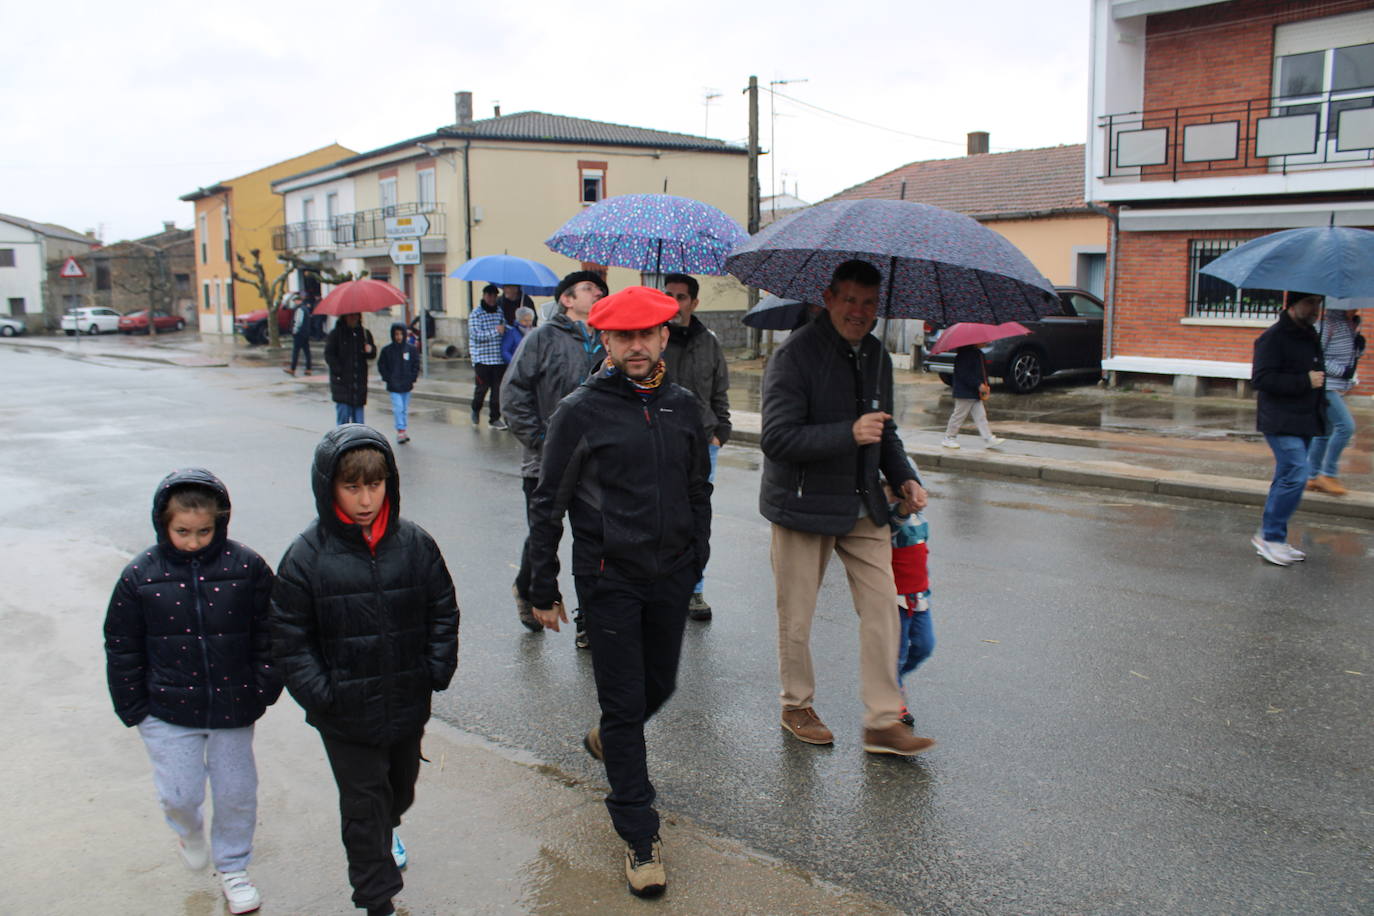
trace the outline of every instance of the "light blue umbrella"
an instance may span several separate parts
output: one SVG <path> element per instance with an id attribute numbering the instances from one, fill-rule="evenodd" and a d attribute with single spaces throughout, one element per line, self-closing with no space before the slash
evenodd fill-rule
<path id="1" fill-rule="evenodd" d="M 1256 238 L 1231 250 L 1200 269 L 1200 273 L 1218 278 L 1239 288 L 1298 291 L 1339 298 L 1374 296 L 1374 232 L 1356 228 L 1327 226 L 1285 230 Z"/>
<path id="2" fill-rule="evenodd" d="M 552 293 L 560 281 L 558 276 L 548 267 L 536 261 L 506 254 L 481 256 L 468 261 L 449 274 L 451 278 L 463 280 L 494 283 L 498 285 L 520 285 L 524 292 L 539 295 Z"/>
<path id="3" fill-rule="evenodd" d="M 1374 309 L 1374 296 L 1352 298 L 1337 298 L 1327 297 L 1324 301 L 1324 307 L 1328 310 L 1337 310 L 1346 311 Z"/>

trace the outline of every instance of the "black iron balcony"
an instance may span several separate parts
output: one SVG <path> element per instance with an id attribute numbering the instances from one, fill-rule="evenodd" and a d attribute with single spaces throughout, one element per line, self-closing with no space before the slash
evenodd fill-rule
<path id="1" fill-rule="evenodd" d="M 1173 180 L 1219 174 L 1285 174 L 1298 171 L 1374 165 L 1374 88 L 1290 97 L 1199 104 L 1100 116 L 1098 122 L 1108 139 L 1104 178 L 1133 177 L 1143 180 Z"/>
<path id="2" fill-rule="evenodd" d="M 390 217 L 424 215 L 428 221 L 428 229 L 422 237 L 442 237 L 445 233 L 445 216 L 442 203 L 404 203 L 391 206 L 338 215 L 330 220 L 317 220 L 292 223 L 276 227 L 273 232 L 272 244 L 274 251 L 327 251 L 384 244 L 390 240 L 386 232 L 386 219 Z"/>

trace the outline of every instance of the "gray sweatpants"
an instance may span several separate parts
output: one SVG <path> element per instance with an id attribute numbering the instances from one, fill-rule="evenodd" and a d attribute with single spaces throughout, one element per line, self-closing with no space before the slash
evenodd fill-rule
<path id="1" fill-rule="evenodd" d="M 214 867 L 221 873 L 245 870 L 249 863 L 256 818 L 257 775 L 252 748 L 254 726 L 230 729 L 191 728 L 168 723 L 149 715 L 137 726 L 153 765 L 155 786 L 167 821 L 179 837 L 196 836 L 203 832 L 203 807 L 207 777 L 210 783 L 213 806 L 211 845 Z"/>

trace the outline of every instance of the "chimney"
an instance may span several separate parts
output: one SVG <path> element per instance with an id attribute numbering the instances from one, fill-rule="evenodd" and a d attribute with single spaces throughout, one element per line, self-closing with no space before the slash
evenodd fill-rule
<path id="1" fill-rule="evenodd" d="M 175 221 L 163 221 L 164 232 L 170 232 L 175 231 L 176 227 L 175 225 Z"/>
<path id="2" fill-rule="evenodd" d="M 456 123 L 459 127 L 472 125 L 472 93 L 468 91 L 455 92 Z"/>
<path id="3" fill-rule="evenodd" d="M 971 155 L 988 153 L 989 149 L 989 133 L 985 131 L 975 131 L 967 133 L 967 154 Z"/>
<path id="4" fill-rule="evenodd" d="M 494 104 L 494 117 L 500 118 L 501 114 L 501 110 L 499 102 Z"/>

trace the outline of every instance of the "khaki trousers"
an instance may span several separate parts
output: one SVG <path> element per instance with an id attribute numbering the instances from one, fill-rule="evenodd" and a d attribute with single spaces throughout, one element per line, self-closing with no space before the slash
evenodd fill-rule
<path id="1" fill-rule="evenodd" d="M 865 707 L 864 727 L 883 728 L 898 720 L 903 704 L 896 673 L 900 637 L 889 530 L 863 516 L 848 534 L 836 537 L 798 531 L 772 524 L 771 557 L 775 581 L 779 635 L 779 666 L 783 709 L 811 707 L 814 699 L 815 679 L 810 647 L 810 635 L 819 589 L 832 551 L 838 555 L 845 568 L 854 605 L 859 618 L 861 698 Z"/>
<path id="2" fill-rule="evenodd" d="M 979 434 L 985 440 L 991 439 L 992 435 L 988 422 L 986 410 L 984 403 L 981 399 L 956 398 L 954 407 L 948 421 L 945 434 L 947 438 L 956 438 L 965 421 L 971 414 Z"/>

